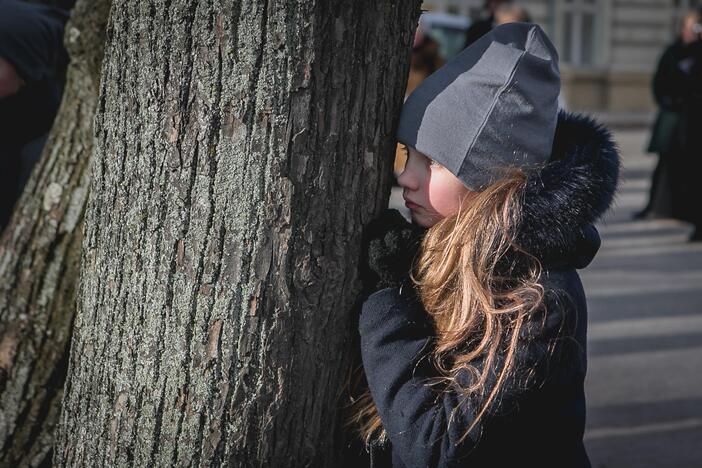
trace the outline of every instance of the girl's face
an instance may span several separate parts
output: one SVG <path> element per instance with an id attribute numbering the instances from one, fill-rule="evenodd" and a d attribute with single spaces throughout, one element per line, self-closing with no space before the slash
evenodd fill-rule
<path id="1" fill-rule="evenodd" d="M 460 203 L 471 192 L 461 181 L 445 168 L 414 148 L 408 147 L 408 158 L 404 170 L 398 178 L 398 183 L 403 189 L 403 197 L 415 223 L 427 228 L 432 226 L 442 219 L 456 213 Z"/>

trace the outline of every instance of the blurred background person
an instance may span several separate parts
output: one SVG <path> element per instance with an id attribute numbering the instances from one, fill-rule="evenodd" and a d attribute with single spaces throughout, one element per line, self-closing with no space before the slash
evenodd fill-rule
<path id="1" fill-rule="evenodd" d="M 700 173 L 702 169 L 702 158 L 699 154 L 702 150 L 702 40 L 702 25 L 700 21 L 702 15 L 698 9 L 697 15 L 691 15 L 691 41 L 683 45 L 681 56 L 675 68 L 671 71 L 672 89 L 671 93 L 673 102 L 681 102 L 680 113 L 680 121 L 673 136 L 681 146 L 681 151 L 673 154 L 669 161 L 671 180 L 671 196 L 674 216 L 685 221 L 692 223 L 694 228 L 689 240 L 695 242 L 702 241 L 702 179 Z"/>
<path id="2" fill-rule="evenodd" d="M 700 17 L 698 11 L 688 11 L 683 18 L 680 34 L 676 40 L 666 48 L 659 61 L 653 79 L 653 94 L 659 109 L 652 131 L 647 151 L 658 154 L 658 161 L 653 173 L 648 201 L 645 207 L 633 215 L 633 219 L 675 218 L 675 210 L 673 205 L 670 168 L 670 161 L 678 160 L 682 157 L 679 136 L 682 109 L 686 97 L 678 92 L 680 75 L 676 70 L 680 62 L 687 54 L 688 46 L 699 39 L 699 34 L 695 29 L 699 27 Z"/>
<path id="3" fill-rule="evenodd" d="M 494 24 L 497 25 L 514 22 L 530 22 L 532 21 L 527 9 L 520 5 L 510 2 L 504 2 L 494 11 Z"/>
<path id="4" fill-rule="evenodd" d="M 495 15 L 497 10 L 504 5 L 512 2 L 509 0 L 485 0 L 483 11 L 487 16 L 475 21 L 468 30 L 464 48 L 469 46 L 492 29 L 494 27 L 496 20 Z"/>
<path id="5" fill-rule="evenodd" d="M 0 0 L 0 230 L 4 229 L 33 166 L 39 158 L 60 103 L 68 57 L 63 45 L 64 26 L 69 16 L 68 12 L 60 8 L 31 4 L 16 0 Z"/>

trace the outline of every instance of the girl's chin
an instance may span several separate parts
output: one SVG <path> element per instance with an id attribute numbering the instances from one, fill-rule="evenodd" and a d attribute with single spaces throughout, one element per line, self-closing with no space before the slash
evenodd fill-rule
<path id="1" fill-rule="evenodd" d="M 435 217 L 420 213 L 414 210 L 410 211 L 412 220 L 414 224 L 418 225 L 425 228 L 429 228 L 433 226 L 437 221 Z"/>

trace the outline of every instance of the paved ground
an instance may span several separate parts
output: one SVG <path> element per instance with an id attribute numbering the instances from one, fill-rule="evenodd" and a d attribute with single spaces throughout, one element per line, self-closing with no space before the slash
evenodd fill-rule
<path id="1" fill-rule="evenodd" d="M 603 245 L 595 260 L 581 275 L 587 292 L 589 308 L 589 367 L 586 390 L 588 401 L 587 448 L 595 468 L 702 467 L 702 243 L 690 244 L 686 240 L 691 230 L 690 225 L 672 220 L 630 221 L 632 213 L 644 207 L 655 158 L 641 153 L 649 133 L 628 129 L 615 134 L 622 151 L 624 167 L 623 180 L 615 207 L 598 227 L 603 238 Z M 395 188 L 390 205 L 404 210 L 400 190 Z"/>
<path id="2" fill-rule="evenodd" d="M 702 467 L 702 243 L 690 244 L 685 241 L 691 230 L 689 225 L 672 220 L 630 221 L 631 214 L 644 206 L 655 159 L 642 153 L 648 133 L 639 131 L 622 131 L 615 135 L 622 151 L 624 166 L 623 181 L 616 206 L 599 227 L 604 244 L 593 263 L 580 273 L 587 292 L 590 316 L 589 327 L 589 368 L 587 381 L 588 415 L 586 442 L 594 467 L 677 467 Z"/>

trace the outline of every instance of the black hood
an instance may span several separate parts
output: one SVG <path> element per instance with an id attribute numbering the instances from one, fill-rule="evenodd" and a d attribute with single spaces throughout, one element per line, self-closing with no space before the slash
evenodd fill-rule
<path id="1" fill-rule="evenodd" d="M 560 110 L 551 157 L 548 164 L 537 174 L 530 176 L 524 193 L 522 221 L 516 239 L 520 247 L 539 258 L 546 268 L 565 266 L 583 268 L 590 263 L 600 246 L 600 238 L 593 224 L 604 214 L 613 202 L 618 182 L 620 167 L 619 151 L 609 131 L 587 116 L 565 112 Z"/>

